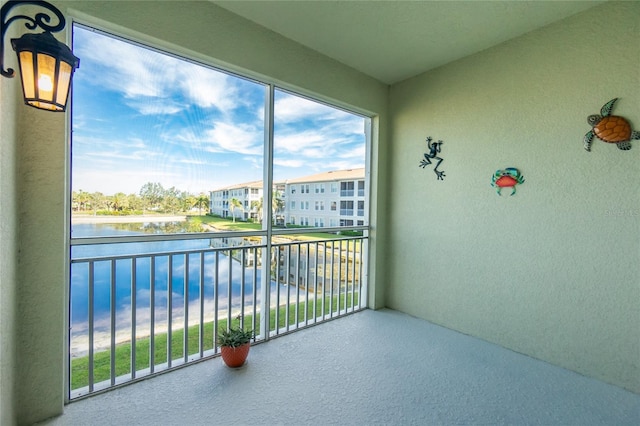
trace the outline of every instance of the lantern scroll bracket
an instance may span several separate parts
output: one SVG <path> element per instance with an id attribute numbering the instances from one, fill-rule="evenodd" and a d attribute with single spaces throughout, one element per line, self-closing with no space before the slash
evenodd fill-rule
<path id="1" fill-rule="evenodd" d="M 0 10 L 0 21 L 1 27 L 0 34 L 1 38 L 0 49 L 0 72 L 3 76 L 11 78 L 15 76 L 15 72 L 11 67 L 5 70 L 4 63 L 4 55 L 5 35 L 10 24 L 16 20 L 21 19 L 26 20 L 25 27 L 30 30 L 34 30 L 39 27 L 48 32 L 58 32 L 64 29 L 66 21 L 61 12 L 51 4 L 44 1 L 30 0 L 13 0 L 5 3 Z M 54 25 L 49 24 L 52 18 L 48 13 L 41 12 L 32 17 L 24 15 L 16 15 L 6 19 L 10 11 L 13 7 L 25 4 L 29 4 L 38 6 L 47 9 L 57 17 L 57 23 Z"/>

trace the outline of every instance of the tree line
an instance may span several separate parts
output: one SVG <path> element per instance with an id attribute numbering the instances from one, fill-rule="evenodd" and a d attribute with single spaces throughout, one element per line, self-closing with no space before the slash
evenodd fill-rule
<path id="1" fill-rule="evenodd" d="M 181 191 L 174 187 L 166 189 L 159 182 L 148 182 L 142 186 L 138 193 L 126 194 L 121 192 L 111 195 L 106 195 L 100 192 L 91 193 L 80 190 L 72 192 L 72 211 L 77 212 L 89 212 L 99 215 L 127 215 L 144 214 L 150 212 L 170 214 L 184 213 L 197 208 L 200 215 L 208 211 L 209 203 L 209 196 L 203 193 L 197 194 L 191 194 L 185 191 Z"/>

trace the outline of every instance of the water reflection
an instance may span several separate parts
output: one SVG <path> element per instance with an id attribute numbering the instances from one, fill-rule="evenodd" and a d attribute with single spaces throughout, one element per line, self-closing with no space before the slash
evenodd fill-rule
<path id="1" fill-rule="evenodd" d="M 131 334 L 132 314 L 135 307 L 136 336 L 149 335 L 152 315 L 156 332 L 167 328 L 169 319 L 180 327 L 184 326 L 186 310 L 189 325 L 214 319 L 217 306 L 220 317 L 243 308 L 250 311 L 258 310 L 261 302 L 261 270 L 258 266 L 262 255 L 262 248 L 249 245 L 239 249 L 243 240 L 200 239 L 196 240 L 162 241 L 72 246 L 72 260 L 109 256 L 117 259 L 95 260 L 91 269 L 88 262 L 72 263 L 70 285 L 70 320 L 72 328 L 72 353 L 84 353 L 88 347 L 89 313 L 93 309 L 95 335 L 98 347 L 109 344 L 110 333 L 115 332 L 117 341 L 129 340 Z M 74 224 L 74 236 L 90 235 L 108 236 L 131 235 L 136 226 L 121 226 L 125 224 Z M 90 274 L 94 275 L 93 303 L 90 307 Z M 115 312 L 115 330 L 112 330 L 111 306 Z M 271 280 L 271 293 L 276 294 L 276 284 Z M 214 248 L 230 246 L 229 250 L 210 250 Z M 144 226 L 147 230 L 160 228 Z M 281 285 L 281 293 L 287 287 Z"/>

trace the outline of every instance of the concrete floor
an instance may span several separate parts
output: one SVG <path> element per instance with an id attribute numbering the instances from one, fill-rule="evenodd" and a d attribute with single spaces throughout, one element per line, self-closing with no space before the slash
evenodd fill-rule
<path id="1" fill-rule="evenodd" d="M 70 404 L 63 415 L 41 424 L 50 425 L 322 425 L 338 424 L 361 425 L 640 425 L 640 395 L 601 382 L 392 310 L 366 311 L 272 340 L 252 347 L 247 365 L 235 370 L 226 368 L 219 357 Z"/>

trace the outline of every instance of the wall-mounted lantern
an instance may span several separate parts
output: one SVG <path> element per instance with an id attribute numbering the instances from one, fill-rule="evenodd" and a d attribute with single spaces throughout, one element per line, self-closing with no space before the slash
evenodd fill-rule
<path id="1" fill-rule="evenodd" d="M 4 69 L 4 37 L 8 27 L 16 19 L 26 19 L 25 28 L 35 30 L 38 26 L 45 31 L 40 34 L 24 34 L 21 38 L 11 39 L 12 47 L 17 53 L 21 76 L 25 104 L 41 109 L 52 111 L 65 111 L 72 77 L 75 70 L 79 65 L 79 59 L 74 55 L 69 47 L 55 39 L 52 33 L 60 31 L 64 29 L 66 22 L 61 12 L 52 5 L 44 1 L 17 0 L 6 2 L 0 10 L 1 37 L 0 52 L 0 71 L 3 76 L 11 78 L 15 76 L 14 69 Z M 21 4 L 31 4 L 50 10 L 58 20 L 56 25 L 48 25 L 52 17 L 46 13 L 37 13 L 34 18 L 23 15 L 16 15 L 7 19 L 7 15 L 12 8 Z"/>

